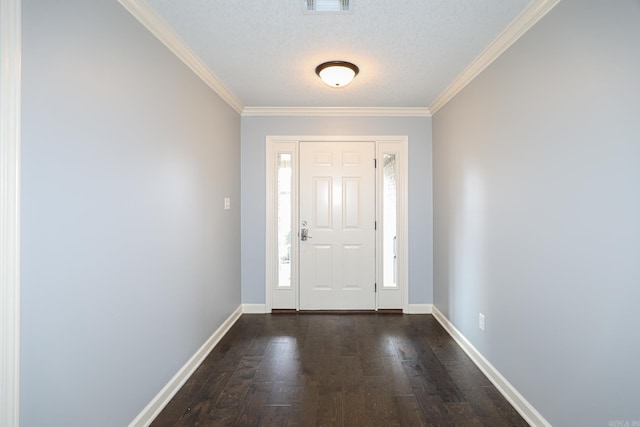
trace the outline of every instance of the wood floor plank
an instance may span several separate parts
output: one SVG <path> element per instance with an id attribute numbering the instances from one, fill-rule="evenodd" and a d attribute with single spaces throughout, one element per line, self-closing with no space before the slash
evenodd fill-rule
<path id="1" fill-rule="evenodd" d="M 340 370 L 341 390 L 346 391 L 356 391 L 361 387 L 363 376 L 363 369 L 360 358 L 354 357 L 344 357 L 339 360 L 340 366 Z"/>
<path id="2" fill-rule="evenodd" d="M 229 407 L 214 408 L 209 415 L 206 421 L 201 424 L 194 424 L 197 426 L 239 426 L 235 423 L 238 413 L 239 408 L 236 406 L 227 406 Z"/>
<path id="3" fill-rule="evenodd" d="M 290 381 L 292 384 L 297 382 L 301 373 L 300 361 L 296 354 L 290 351 L 290 343 L 283 341 L 274 341 L 270 342 L 266 348 L 257 372 L 255 376 L 255 381 Z"/>
<path id="4" fill-rule="evenodd" d="M 421 409 L 427 420 L 443 417 L 449 415 L 447 404 L 444 403 L 441 397 L 436 394 L 430 394 L 423 390 L 416 390 L 415 392 L 416 398 L 421 408 Z M 474 416 L 472 410 L 469 415 Z"/>
<path id="5" fill-rule="evenodd" d="M 448 375 L 459 390 L 473 389 L 474 388 L 489 386 L 493 386 L 492 384 L 472 362 L 464 363 L 457 363 L 447 363 L 443 365 Z"/>
<path id="6" fill-rule="evenodd" d="M 366 398 L 370 403 L 371 416 L 373 420 L 373 425 L 378 426 L 401 426 L 401 417 L 400 410 L 395 399 L 395 394 L 389 393 L 385 377 L 365 377 L 363 383 L 363 392 Z"/>
<path id="7" fill-rule="evenodd" d="M 417 351 L 419 361 L 424 368 L 437 392 L 445 402 L 454 402 L 463 401 L 459 390 L 454 382 L 449 375 L 446 369 L 429 346 L 424 346 L 420 339 L 415 344 Z"/>
<path id="8" fill-rule="evenodd" d="M 401 362 L 407 376 L 413 388 L 414 392 L 423 392 L 427 394 L 438 394 L 438 388 L 426 370 L 419 361 L 408 361 L 406 360 Z"/>
<path id="9" fill-rule="evenodd" d="M 427 425 L 427 421 L 415 396 L 416 395 L 407 395 L 403 396 L 396 396 L 396 401 L 400 411 L 402 421 L 402 425 L 407 426 L 423 427 Z"/>
<path id="10" fill-rule="evenodd" d="M 403 361 L 406 360 L 417 360 L 418 356 L 412 342 L 410 338 L 402 335 L 397 335 L 392 340 L 398 354 L 399 359 Z"/>
<path id="11" fill-rule="evenodd" d="M 276 382 L 272 385 L 267 402 L 267 406 L 292 406 L 294 403 L 299 402 L 299 398 L 304 394 L 305 389 L 305 385 L 294 385 L 283 382 Z"/>
<path id="12" fill-rule="evenodd" d="M 260 427 L 283 427 L 297 425 L 295 424 L 291 424 L 292 408 L 289 406 L 267 406 L 264 411 L 264 417 L 260 421 L 258 425 Z"/>
<path id="13" fill-rule="evenodd" d="M 294 396 L 294 401 L 291 407 L 292 409 L 290 419 L 290 424 L 297 426 L 315 426 L 317 415 L 320 396 L 316 379 L 312 377 L 298 395 Z"/>
<path id="14" fill-rule="evenodd" d="M 210 376 L 208 381 L 203 386 L 201 390 L 183 410 L 179 419 L 173 424 L 165 424 L 163 425 L 190 426 L 201 425 L 209 419 L 209 414 L 213 408 L 221 393 L 231 376 L 231 372 L 217 372 Z M 155 426 L 157 421 L 165 419 L 164 412 L 158 417 L 151 426 Z"/>
<path id="15" fill-rule="evenodd" d="M 358 356 L 360 353 L 358 343 L 358 341 L 353 339 L 354 335 L 352 334 L 346 334 L 341 336 L 340 343 L 340 347 L 339 356 Z"/>
<path id="16" fill-rule="evenodd" d="M 343 423 L 344 426 L 370 426 L 374 425 L 374 420 L 370 408 L 370 403 L 366 397 L 365 393 L 360 389 L 350 389 L 352 390 L 343 391 L 344 418 Z"/>
<path id="17" fill-rule="evenodd" d="M 504 398 L 494 386 L 481 387 L 482 388 L 498 410 L 500 414 L 500 419 L 505 419 L 511 426 L 527 426 L 527 423 L 523 420 L 519 414 Z"/>
<path id="18" fill-rule="evenodd" d="M 318 427 L 327 426 L 335 427 L 336 426 L 342 426 L 344 414 L 343 401 L 342 393 L 339 391 L 332 391 L 325 394 L 321 394 L 319 397 L 315 423 Z"/>
<path id="19" fill-rule="evenodd" d="M 403 394 L 413 394 L 413 387 L 410 380 L 405 371 L 401 360 L 396 357 L 385 357 L 381 358 L 384 370 L 384 376 L 386 380 L 386 386 L 388 391 L 394 395 Z"/>
<path id="20" fill-rule="evenodd" d="M 527 426 L 525 422 L 431 315 L 371 314 L 288 314 L 243 315 L 223 338 L 155 420 L 152 427 L 221 426 L 461 426 Z"/>
<path id="21" fill-rule="evenodd" d="M 252 342 L 245 353 L 245 355 L 260 356 L 264 355 L 269 345 L 272 341 L 272 337 L 266 336 L 257 336 Z"/>
<path id="22" fill-rule="evenodd" d="M 173 426 L 177 424 L 181 417 L 185 415 L 185 412 L 187 412 L 189 407 L 189 402 L 183 398 L 176 398 L 174 397 L 165 407 L 162 412 L 163 417 L 159 417 L 151 423 L 151 427 L 164 427 Z"/>
<path id="23" fill-rule="evenodd" d="M 255 426 L 259 425 L 264 417 L 266 410 L 266 406 L 271 389 L 273 383 L 252 383 L 239 408 L 233 425 L 244 426 Z"/>

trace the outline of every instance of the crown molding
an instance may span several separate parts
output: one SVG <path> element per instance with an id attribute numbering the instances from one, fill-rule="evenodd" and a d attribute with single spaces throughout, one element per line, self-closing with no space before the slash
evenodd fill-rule
<path id="1" fill-rule="evenodd" d="M 369 117 L 430 117 L 431 113 L 428 108 L 416 107 L 403 108 L 355 107 L 245 107 L 241 116 L 307 116 L 311 117 L 326 116 L 348 116 L 352 117 L 356 116 Z"/>
<path id="2" fill-rule="evenodd" d="M 428 108 L 393 108 L 317 107 L 244 107 L 241 101 L 233 94 L 155 11 L 149 5 L 146 0 L 118 0 L 118 2 L 180 59 L 213 90 L 238 113 L 244 116 L 326 116 L 403 117 L 430 117 L 446 104 L 533 26 L 554 7 L 558 4 L 560 0 L 533 0 L 489 46 L 437 97 Z"/>
<path id="3" fill-rule="evenodd" d="M 118 0 L 119 3 L 185 64 L 215 92 L 228 104 L 237 112 L 241 114 L 244 107 L 242 103 L 215 75 L 173 30 L 148 4 L 146 0 Z"/>
<path id="4" fill-rule="evenodd" d="M 0 0 L 0 89 L 0 327 L 0 335 L 2 342 L 0 346 L 0 426 L 17 427 L 19 423 L 20 373 L 20 204 L 21 188 L 20 184 L 21 140 L 21 0 Z"/>
<path id="5" fill-rule="evenodd" d="M 432 115 L 445 105 L 485 69 L 499 57 L 514 43 L 553 8 L 558 4 L 560 0 L 533 0 L 509 25 L 506 29 L 502 31 L 492 43 L 470 64 L 464 70 L 432 103 L 429 107 Z"/>

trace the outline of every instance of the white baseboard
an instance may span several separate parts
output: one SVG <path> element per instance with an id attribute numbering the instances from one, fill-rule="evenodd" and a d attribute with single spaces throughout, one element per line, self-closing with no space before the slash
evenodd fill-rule
<path id="1" fill-rule="evenodd" d="M 443 327 L 460 346 L 476 365 L 488 378 L 498 390 L 512 405 L 531 426 L 550 427 L 552 426 L 502 375 L 464 336 L 461 332 L 457 330 L 453 324 L 434 306 L 432 310 L 433 315 Z"/>
<path id="2" fill-rule="evenodd" d="M 239 306 L 223 323 L 207 340 L 154 398 L 148 404 L 129 425 L 129 427 L 147 427 L 169 402 L 203 361 L 220 340 L 229 330 L 239 318 L 242 314 L 242 306 Z"/>
<path id="3" fill-rule="evenodd" d="M 409 304 L 407 314 L 432 314 L 432 310 L 433 306 L 432 304 Z"/>
<path id="4" fill-rule="evenodd" d="M 242 304 L 242 313 L 245 314 L 265 314 L 266 312 L 266 304 Z"/>

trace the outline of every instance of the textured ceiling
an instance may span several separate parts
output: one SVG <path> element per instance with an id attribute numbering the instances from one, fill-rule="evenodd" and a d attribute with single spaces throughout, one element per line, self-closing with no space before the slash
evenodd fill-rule
<path id="1" fill-rule="evenodd" d="M 162 17 L 224 84 L 248 107 L 427 107 L 505 28 L 528 4 L 530 0 L 351 0 L 352 14 L 303 14 L 304 0 L 148 0 L 149 5 Z M 360 66 L 360 73 L 350 85 L 341 89 L 333 89 L 324 85 L 314 73 L 316 65 L 329 60 L 348 60 Z"/>

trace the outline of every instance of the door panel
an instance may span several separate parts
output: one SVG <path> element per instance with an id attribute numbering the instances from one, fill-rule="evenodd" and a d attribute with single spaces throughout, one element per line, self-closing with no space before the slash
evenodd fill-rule
<path id="1" fill-rule="evenodd" d="M 331 229 L 331 222 L 332 214 L 331 216 L 332 202 L 332 181 L 331 176 L 327 178 L 314 178 L 312 199 L 313 207 L 313 221 L 317 228 L 322 228 Z"/>
<path id="2" fill-rule="evenodd" d="M 300 144 L 300 229 L 308 229 L 308 239 L 300 242 L 300 308 L 304 310 L 375 309 L 375 171 L 374 166 L 375 142 L 305 142 Z"/>

